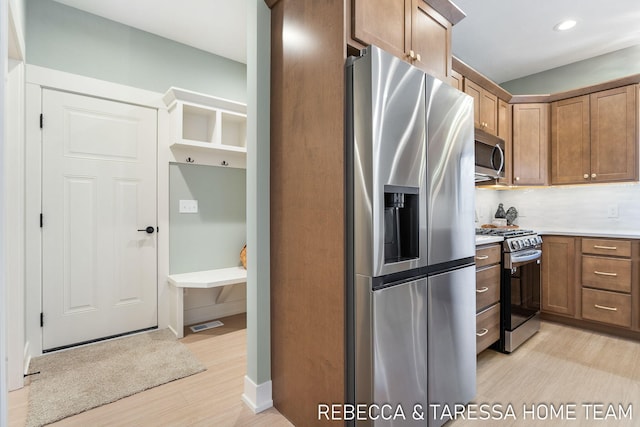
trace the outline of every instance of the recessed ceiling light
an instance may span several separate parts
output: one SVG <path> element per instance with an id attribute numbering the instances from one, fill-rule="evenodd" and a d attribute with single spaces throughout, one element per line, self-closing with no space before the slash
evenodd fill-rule
<path id="1" fill-rule="evenodd" d="M 576 21 L 571 19 L 567 19 L 555 25 L 554 28 L 555 31 L 565 31 L 570 29 L 574 27 L 577 23 Z"/>

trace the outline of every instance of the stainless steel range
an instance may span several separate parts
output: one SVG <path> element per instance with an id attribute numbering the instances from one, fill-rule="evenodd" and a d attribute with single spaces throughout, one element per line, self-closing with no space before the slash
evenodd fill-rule
<path id="1" fill-rule="evenodd" d="M 533 231 L 517 229 L 477 229 L 476 234 L 491 235 L 503 237 L 502 251 L 501 304 L 501 339 L 499 345 L 499 349 L 504 352 L 509 353 L 513 351 L 538 331 L 540 326 L 539 314 L 540 310 L 540 265 L 542 254 L 542 238 Z"/>

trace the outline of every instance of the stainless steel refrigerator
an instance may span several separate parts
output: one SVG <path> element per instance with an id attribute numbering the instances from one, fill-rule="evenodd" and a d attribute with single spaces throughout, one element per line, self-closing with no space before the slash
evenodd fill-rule
<path id="1" fill-rule="evenodd" d="M 470 97 L 374 46 L 369 46 L 360 56 L 348 58 L 346 74 L 347 97 L 346 138 L 347 179 L 347 393 L 349 404 L 358 404 L 369 411 L 362 419 L 350 420 L 347 424 L 385 426 L 438 426 L 449 420 L 442 417 L 443 406 L 469 402 L 475 395 L 476 383 L 475 321 L 475 267 L 473 104 Z"/>

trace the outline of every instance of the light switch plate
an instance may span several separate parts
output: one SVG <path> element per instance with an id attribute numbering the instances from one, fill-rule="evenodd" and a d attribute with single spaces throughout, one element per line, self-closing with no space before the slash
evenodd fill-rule
<path id="1" fill-rule="evenodd" d="M 196 200 L 179 200 L 179 213 L 198 213 L 198 201 Z"/>

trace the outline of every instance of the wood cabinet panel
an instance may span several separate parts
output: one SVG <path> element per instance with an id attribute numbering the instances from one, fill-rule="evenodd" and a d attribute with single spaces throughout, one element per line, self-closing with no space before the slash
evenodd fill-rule
<path id="1" fill-rule="evenodd" d="M 497 304 L 477 314 L 476 319 L 476 352 L 477 354 L 489 347 L 493 343 L 500 339 L 500 305 Z"/>
<path id="2" fill-rule="evenodd" d="M 487 246 L 476 248 L 476 254 L 475 258 L 476 264 L 476 268 L 480 268 L 491 264 L 495 264 L 500 262 L 501 256 L 501 244 Z"/>
<path id="3" fill-rule="evenodd" d="M 446 82 L 450 74 L 451 66 L 451 23 L 445 19 L 437 12 L 422 0 L 411 0 L 411 50 L 413 50 L 419 59 L 414 60 L 413 64 L 428 73 Z"/>
<path id="4" fill-rule="evenodd" d="M 494 265 L 489 267 L 481 269 L 476 272 L 476 309 L 481 310 L 500 301 L 500 283 L 501 269 L 500 265 Z"/>
<path id="5" fill-rule="evenodd" d="M 604 182 L 621 181 L 638 179 L 638 161 L 637 154 L 638 146 L 636 85 L 634 85 L 595 93 L 590 95 L 591 121 L 591 181 L 596 182 Z"/>
<path id="6" fill-rule="evenodd" d="M 587 238 L 582 238 L 582 254 L 592 254 L 610 256 L 631 257 L 631 242 L 622 240 L 597 239 Z"/>
<path id="7" fill-rule="evenodd" d="M 482 88 L 466 77 L 464 80 L 464 92 L 473 98 L 474 124 L 476 128 L 481 128 L 480 109 L 480 101 L 482 97 Z"/>
<path id="8" fill-rule="evenodd" d="M 513 106 L 513 167 L 514 185 L 545 185 L 548 181 L 548 161 L 549 123 L 549 104 L 543 103 L 517 104 Z"/>
<path id="9" fill-rule="evenodd" d="M 629 328 L 631 325 L 631 295 L 605 291 L 583 288 L 582 295 L 582 318 Z"/>
<path id="10" fill-rule="evenodd" d="M 430 74 L 444 81 L 449 82 L 451 66 L 451 23 L 423 0 L 352 0 L 351 7 L 351 37 L 364 45 L 373 44 L 392 54 L 409 62 Z"/>
<path id="11" fill-rule="evenodd" d="M 497 135 L 498 129 L 498 100 L 497 96 L 487 91 L 479 85 L 470 80 L 465 78 L 464 88 L 464 92 L 471 96 L 474 100 L 474 126 L 494 135 Z"/>
<path id="12" fill-rule="evenodd" d="M 457 89 L 461 91 L 463 91 L 463 76 L 459 73 L 454 70 L 450 70 L 450 73 L 449 84 Z"/>
<path id="13" fill-rule="evenodd" d="M 575 295 L 577 286 L 575 272 L 575 238 L 571 237 L 553 236 L 545 236 L 543 240 L 542 253 L 542 287 L 541 291 L 542 305 L 542 311 L 546 312 L 571 316 L 575 316 Z"/>
<path id="14" fill-rule="evenodd" d="M 410 0 L 353 0 L 352 5 L 352 37 L 366 45 L 373 44 L 398 57 L 404 58 L 409 50 L 410 36 L 410 22 L 406 18 L 409 12 Z"/>
<path id="15" fill-rule="evenodd" d="M 582 285 L 595 288 L 623 292 L 631 292 L 631 269 L 632 267 L 631 260 L 582 255 Z"/>
<path id="16" fill-rule="evenodd" d="M 553 102 L 551 108 L 551 184 L 565 184 L 589 182 L 591 173 L 591 152 L 589 95 Z"/>
<path id="17" fill-rule="evenodd" d="M 497 136 L 501 138 L 505 141 L 505 166 L 504 168 L 505 174 L 504 178 L 499 179 L 497 183 L 509 185 L 512 184 L 513 175 L 512 154 L 513 147 L 512 140 L 512 106 L 501 99 L 498 99 L 498 117 Z"/>

